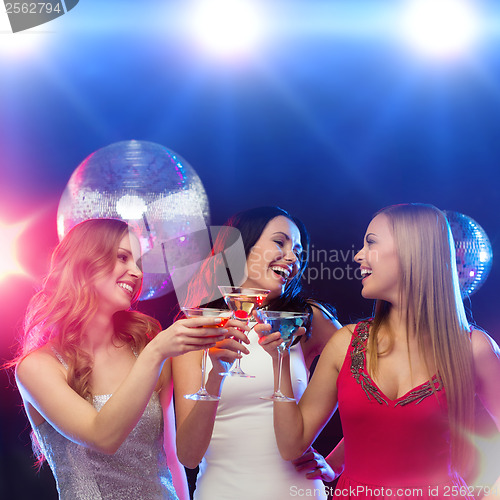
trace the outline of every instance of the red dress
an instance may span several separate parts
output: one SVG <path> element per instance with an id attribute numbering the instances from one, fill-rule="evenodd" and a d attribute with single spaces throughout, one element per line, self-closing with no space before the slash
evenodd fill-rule
<path id="1" fill-rule="evenodd" d="M 387 498 L 392 500 L 405 498 L 435 499 L 472 498 L 464 481 L 454 473 L 451 467 L 450 446 L 450 434 L 445 391 L 436 376 L 432 379 L 435 389 L 433 393 L 430 381 L 416 387 L 398 399 L 392 400 L 385 396 L 370 377 L 366 368 L 365 348 L 369 333 L 370 321 L 363 321 L 357 324 L 337 382 L 339 410 L 345 441 L 345 469 L 338 482 L 334 498 L 375 499 Z"/>

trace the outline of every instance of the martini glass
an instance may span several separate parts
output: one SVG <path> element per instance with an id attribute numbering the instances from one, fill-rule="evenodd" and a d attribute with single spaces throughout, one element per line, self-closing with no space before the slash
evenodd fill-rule
<path id="1" fill-rule="evenodd" d="M 289 398 L 282 393 L 280 388 L 281 382 L 281 377 L 283 354 L 284 350 L 290 346 L 298 329 L 303 326 L 309 315 L 308 313 L 301 313 L 281 311 L 260 311 L 259 315 L 264 322 L 271 325 L 271 330 L 267 333 L 279 332 L 283 341 L 277 346 L 278 354 L 278 377 L 277 388 L 271 396 L 261 397 L 260 399 L 282 402 L 294 402 L 295 398 Z"/>
<path id="2" fill-rule="evenodd" d="M 270 290 L 262 289 L 240 287 L 228 286 L 220 286 L 218 287 L 226 303 L 233 314 L 234 318 L 247 322 L 255 309 L 261 307 L 266 297 Z M 232 368 L 227 372 L 222 373 L 219 375 L 235 376 L 253 378 L 255 376 L 246 374 L 241 368 L 240 363 L 240 358 L 237 359 Z"/>
<path id="3" fill-rule="evenodd" d="M 203 327 L 210 328 L 222 328 L 228 322 L 232 315 L 231 311 L 224 309 L 200 308 L 191 308 L 183 307 L 182 310 L 188 318 L 204 316 L 203 317 L 211 318 L 216 317 L 220 318 L 220 322 L 217 324 L 209 324 Z M 187 399 L 198 401 L 216 401 L 220 400 L 220 396 L 215 396 L 208 393 L 205 386 L 206 363 L 207 361 L 208 349 L 204 349 L 203 353 L 201 371 L 202 376 L 200 389 L 196 393 L 183 396 Z"/>

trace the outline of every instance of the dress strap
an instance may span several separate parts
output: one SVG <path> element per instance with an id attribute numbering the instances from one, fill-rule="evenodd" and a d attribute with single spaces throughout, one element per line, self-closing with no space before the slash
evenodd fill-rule
<path id="1" fill-rule="evenodd" d="M 351 372 L 354 378 L 364 391 L 369 400 L 374 399 L 379 403 L 388 405 L 380 391 L 365 371 L 366 357 L 366 344 L 369 336 L 369 332 L 371 321 L 371 320 L 360 321 L 356 326 L 352 339 L 350 347 L 351 363 Z"/>
<path id="2" fill-rule="evenodd" d="M 59 361 L 64 367 L 67 371 L 68 369 L 68 365 L 63 358 L 60 353 L 56 350 L 54 346 L 51 347 L 51 348 L 54 354 Z"/>

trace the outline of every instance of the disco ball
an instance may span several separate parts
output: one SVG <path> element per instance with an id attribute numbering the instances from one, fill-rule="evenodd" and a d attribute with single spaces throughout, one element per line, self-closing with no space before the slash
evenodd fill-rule
<path id="1" fill-rule="evenodd" d="M 451 229 L 455 243 L 456 257 L 457 267 L 461 292 L 463 298 L 470 295 L 476 291 L 486 279 L 491 268 L 493 255 L 491 245 L 487 235 L 483 228 L 471 218 L 458 212 L 446 211 L 445 213 Z"/>
<path id="2" fill-rule="evenodd" d="M 182 157 L 160 145 L 150 142 L 133 140 L 115 143 L 101 149 L 88 156 L 74 171 L 60 199 L 57 216 L 58 235 L 61 240 L 74 225 L 91 218 L 115 218 L 127 221 L 139 238 L 143 254 L 142 262 L 144 279 L 140 300 L 157 298 L 173 290 L 172 273 L 202 260 L 207 254 L 207 248 L 199 243 L 196 233 L 205 232 L 209 221 L 208 199 L 201 181 L 195 171 Z"/>

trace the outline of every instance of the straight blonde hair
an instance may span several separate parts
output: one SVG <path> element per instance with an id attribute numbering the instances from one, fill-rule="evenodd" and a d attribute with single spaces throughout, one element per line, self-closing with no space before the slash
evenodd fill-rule
<path id="1" fill-rule="evenodd" d="M 473 426 L 475 389 L 470 330 L 460 292 L 455 256 L 455 248 L 450 227 L 444 214 L 434 206 L 423 204 L 405 204 L 391 206 L 383 209 L 375 215 L 382 214 L 388 219 L 399 256 L 400 276 L 400 302 L 407 310 L 407 331 L 415 331 L 420 353 L 424 355 L 426 345 L 430 344 L 434 363 L 437 369 L 437 374 L 445 389 L 451 433 L 451 444 L 452 462 L 455 469 L 463 473 L 470 469 L 467 437 Z M 375 315 L 369 340 L 370 365 L 376 370 L 377 364 L 377 337 L 381 327 L 386 323 L 391 305 L 386 302 L 377 300 L 375 308 Z"/>

